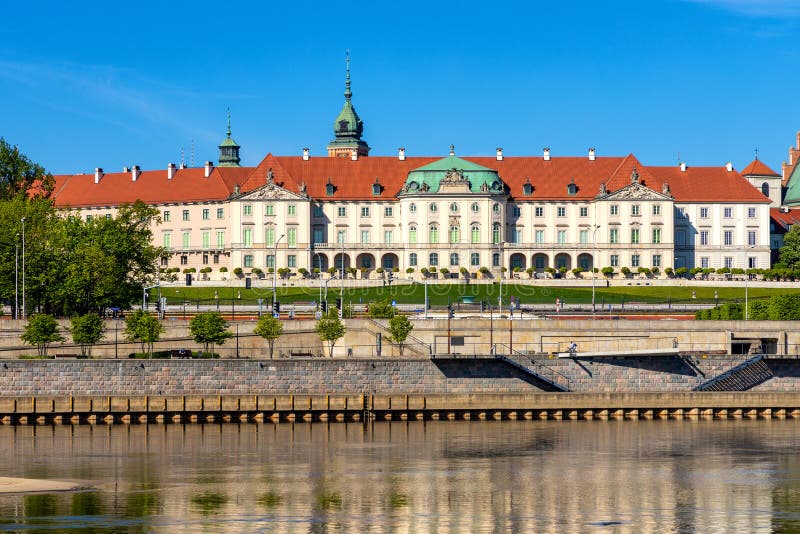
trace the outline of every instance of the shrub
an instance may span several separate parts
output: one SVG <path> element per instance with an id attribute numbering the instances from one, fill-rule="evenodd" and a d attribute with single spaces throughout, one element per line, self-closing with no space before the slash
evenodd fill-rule
<path id="1" fill-rule="evenodd" d="M 770 298 L 768 306 L 768 314 L 770 320 L 800 320 L 800 295 L 796 294 L 787 294 L 785 295 L 775 295 Z"/>
<path id="2" fill-rule="evenodd" d="M 648 268 L 644 267 L 638 267 L 637 271 L 638 273 L 646 275 L 650 274 L 650 270 Z"/>
<path id="3" fill-rule="evenodd" d="M 412 274 L 416 271 L 415 270 L 413 267 L 408 267 L 406 270 L 406 273 L 408 274 Z"/>
<path id="4" fill-rule="evenodd" d="M 489 273 L 490 272 L 489 268 L 483 266 L 479 268 L 479 272 L 484 275 Z"/>
<path id="5" fill-rule="evenodd" d="M 671 277 L 674 275 L 674 271 L 672 267 L 666 267 L 664 270 L 665 274 L 670 277 Z"/>
<path id="6" fill-rule="evenodd" d="M 251 269 L 251 272 L 252 274 L 257 276 L 263 274 L 263 272 L 260 268 L 256 267 L 255 267 Z"/>
<path id="7" fill-rule="evenodd" d="M 221 266 L 219 270 L 221 273 L 225 273 L 228 272 L 228 268 L 224 266 L 222 268 Z"/>
<path id="8" fill-rule="evenodd" d="M 528 267 L 526 270 L 526 272 L 530 278 L 533 278 L 535 274 L 535 269 L 532 267 Z"/>
<path id="9" fill-rule="evenodd" d="M 657 275 L 659 274 L 660 270 L 658 267 L 653 267 L 651 270 L 652 274 Z"/>
<path id="10" fill-rule="evenodd" d="M 750 300 L 748 303 L 748 318 L 752 320 L 769 320 L 769 300 L 759 299 L 761 300 Z"/>
<path id="11" fill-rule="evenodd" d="M 601 271 L 603 275 L 608 277 L 614 274 L 614 268 L 609 266 L 610 267 L 603 267 Z"/>
<path id="12" fill-rule="evenodd" d="M 674 270 L 674 272 L 676 276 L 680 277 L 684 277 L 688 273 L 688 269 L 685 267 L 680 267 Z"/>
<path id="13" fill-rule="evenodd" d="M 467 268 L 462 266 L 461 268 L 460 266 L 459 272 L 463 275 L 464 275 L 468 274 L 468 270 Z"/>
<path id="14" fill-rule="evenodd" d="M 380 274 L 384 273 L 384 268 L 380 267 L 379 267 L 375 270 L 376 272 L 376 273 Z"/>
<path id="15" fill-rule="evenodd" d="M 236 276 L 241 277 L 243 274 L 243 269 L 240 267 L 236 267 L 233 272 Z"/>
<path id="16" fill-rule="evenodd" d="M 625 266 L 620 269 L 620 271 L 621 273 L 626 276 L 630 274 L 631 270 L 627 267 Z"/>
<path id="17" fill-rule="evenodd" d="M 201 275 L 202 274 L 207 274 L 213 271 L 211 267 L 205 267 L 200 270 Z"/>
<path id="18" fill-rule="evenodd" d="M 449 269 L 445 268 L 447 267 L 443 267 L 439 269 L 439 271 L 442 275 L 446 275 L 449 274 Z"/>
<path id="19" fill-rule="evenodd" d="M 573 268 L 571 272 L 576 278 L 583 272 L 583 269 L 579 267 L 575 267 L 577 268 Z"/>

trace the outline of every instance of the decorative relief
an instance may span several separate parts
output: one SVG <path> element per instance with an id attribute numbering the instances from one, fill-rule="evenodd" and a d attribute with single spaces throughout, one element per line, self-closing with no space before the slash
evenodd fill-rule
<path id="1" fill-rule="evenodd" d="M 610 194 L 607 198 L 617 200 L 664 200 L 666 195 L 660 194 L 637 182 L 634 182 L 629 185 Z"/>

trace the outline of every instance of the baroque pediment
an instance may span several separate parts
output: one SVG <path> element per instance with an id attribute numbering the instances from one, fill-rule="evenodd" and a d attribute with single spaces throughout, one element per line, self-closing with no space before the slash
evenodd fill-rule
<path id="1" fill-rule="evenodd" d="M 638 182 L 634 182 L 622 188 L 612 192 L 606 190 L 604 185 L 596 198 L 604 200 L 672 200 L 673 198 L 669 193 L 667 188 L 665 193 L 660 193 L 649 188 Z"/>
<path id="2" fill-rule="evenodd" d="M 263 186 L 239 197 L 239 200 L 244 200 L 248 201 L 257 200 L 299 200 L 306 199 L 307 195 L 292 192 L 274 183 L 268 183 Z"/>

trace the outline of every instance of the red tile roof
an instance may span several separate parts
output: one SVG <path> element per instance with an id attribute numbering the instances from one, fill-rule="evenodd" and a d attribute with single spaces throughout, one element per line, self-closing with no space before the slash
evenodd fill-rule
<path id="1" fill-rule="evenodd" d="M 792 225 L 800 224 L 800 209 L 792 209 L 785 211 L 781 208 L 770 208 L 770 217 L 776 224 L 777 233 L 784 233 L 788 231 Z"/>
<path id="2" fill-rule="evenodd" d="M 759 160 L 755 159 L 748 165 L 739 173 L 743 176 L 753 175 L 754 176 L 774 176 L 778 177 L 782 175 L 774 171 Z"/>
<path id="3" fill-rule="evenodd" d="M 311 198 L 342 200 L 393 200 L 402 187 L 409 171 L 440 159 L 436 157 L 409 157 L 402 161 L 396 157 L 380 156 L 362 157 L 358 159 L 318 157 L 304 161 L 301 156 L 275 156 L 269 153 L 257 167 L 215 168 L 209 178 L 204 178 L 204 168 L 178 170 L 172 180 L 167 180 L 167 171 L 144 171 L 135 183 L 129 173 L 108 173 L 95 185 L 93 174 L 57 176 L 54 194 L 57 205 L 64 207 L 111 206 L 140 199 L 151 204 L 182 202 L 218 201 L 228 198 L 238 184 L 242 193 L 254 190 L 266 184 L 268 172 L 271 168 L 275 183 L 293 192 L 300 192 L 302 183 L 306 185 L 306 192 Z M 652 167 L 642 165 L 632 154 L 624 157 L 598 157 L 593 161 L 585 157 L 554 157 L 547 161 L 540 157 L 506 157 L 500 162 L 494 157 L 464 157 L 469 161 L 494 169 L 508 186 L 513 197 L 548 200 L 591 200 L 597 195 L 603 182 L 610 193 L 631 184 L 631 173 L 636 167 L 640 183 L 660 193 L 665 181 L 678 202 L 770 202 L 735 171 L 728 172 L 725 167 L 688 167 L 684 173 L 677 167 Z M 372 196 L 372 186 L 377 179 L 383 188 L 380 196 Z M 524 197 L 523 186 L 528 179 L 533 186 L 532 196 Z M 336 187 L 333 197 L 326 196 L 326 184 L 330 181 Z M 577 187 L 576 195 L 567 195 L 567 185 L 573 180 Z"/>

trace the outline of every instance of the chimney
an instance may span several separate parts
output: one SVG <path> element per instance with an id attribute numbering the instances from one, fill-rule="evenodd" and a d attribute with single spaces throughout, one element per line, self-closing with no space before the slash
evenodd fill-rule
<path id="1" fill-rule="evenodd" d="M 726 164 L 726 168 L 727 172 L 732 172 L 733 170 L 733 166 L 732 162 L 727 162 Z"/>
<path id="2" fill-rule="evenodd" d="M 589 161 L 595 161 L 596 157 L 596 152 L 595 148 L 589 148 L 588 153 L 588 157 Z"/>
<path id="3" fill-rule="evenodd" d="M 138 181 L 137 180 L 141 173 L 140 168 L 138 165 L 134 165 L 131 170 L 131 174 L 132 180 L 133 182 Z"/>
<path id="4" fill-rule="evenodd" d="M 550 148 L 544 148 L 543 151 L 543 157 L 544 161 L 550 161 Z"/>
<path id="5" fill-rule="evenodd" d="M 179 170 L 180 169 L 182 170 L 187 168 L 187 167 L 186 163 L 182 161 L 179 166 Z"/>
<path id="6" fill-rule="evenodd" d="M 398 159 L 401 161 L 405 161 L 406 158 L 405 153 L 405 148 L 401 147 L 399 148 L 398 149 Z"/>
<path id="7" fill-rule="evenodd" d="M 167 169 L 167 176 L 168 180 L 172 180 L 176 173 L 176 167 L 174 163 L 169 163 Z"/>
<path id="8" fill-rule="evenodd" d="M 451 156 L 455 156 L 455 149 L 454 144 L 451 144 L 450 146 L 450 150 L 449 155 Z"/>
<path id="9" fill-rule="evenodd" d="M 204 175 L 207 179 L 208 178 L 212 172 L 214 168 L 213 163 L 209 161 L 205 161 L 205 170 Z"/>
<path id="10" fill-rule="evenodd" d="M 103 177 L 104 175 L 103 169 L 99 167 L 95 169 L 95 173 L 94 184 L 98 184 Z"/>
<path id="11" fill-rule="evenodd" d="M 310 159 L 309 152 L 309 148 L 303 148 L 303 155 L 302 157 L 303 161 L 307 161 Z"/>
<path id="12" fill-rule="evenodd" d="M 353 161 L 357 161 L 358 159 L 358 153 L 356 149 L 352 149 L 351 152 L 351 160 Z"/>
<path id="13" fill-rule="evenodd" d="M 680 168 L 681 172 L 685 172 L 687 167 L 685 162 L 681 162 L 680 164 Z"/>
<path id="14" fill-rule="evenodd" d="M 130 168 L 126 166 L 125 167 L 124 165 L 122 173 L 126 173 L 130 172 Z"/>
<path id="15" fill-rule="evenodd" d="M 499 147 L 496 150 L 496 160 L 499 161 L 503 161 L 504 157 L 503 156 L 503 149 Z"/>

